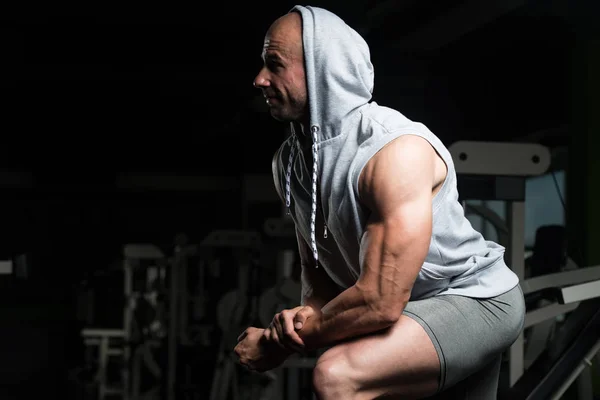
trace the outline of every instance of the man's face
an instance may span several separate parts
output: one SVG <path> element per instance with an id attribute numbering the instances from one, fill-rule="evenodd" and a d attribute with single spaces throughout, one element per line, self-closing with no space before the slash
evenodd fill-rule
<path id="1" fill-rule="evenodd" d="M 254 81 L 254 86 L 261 89 L 269 106 L 271 115 L 276 119 L 283 122 L 298 121 L 306 116 L 307 104 L 307 93 L 302 44 L 301 17 L 296 13 L 292 13 L 280 18 L 274 23 L 266 34 L 263 48 L 262 57 L 264 64 Z"/>

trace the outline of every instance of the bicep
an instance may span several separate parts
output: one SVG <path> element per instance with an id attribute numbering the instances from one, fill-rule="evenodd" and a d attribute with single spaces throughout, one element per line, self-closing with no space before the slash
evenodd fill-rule
<path id="1" fill-rule="evenodd" d="M 371 211 L 361 247 L 363 264 L 359 284 L 376 299 L 390 299 L 407 302 L 415 280 L 426 257 L 431 240 L 432 220 L 432 190 L 434 179 L 435 153 L 429 144 L 422 139 L 415 137 L 401 139 L 381 151 L 365 169 L 361 185 L 362 198 Z"/>
<path id="2" fill-rule="evenodd" d="M 416 197 L 399 205 L 393 214 L 384 218 L 373 214 L 368 222 L 361 247 L 363 263 L 361 270 L 360 284 L 371 289 L 371 293 L 375 298 L 388 297 L 405 298 L 409 297 L 415 280 L 427 255 L 431 238 L 432 221 L 431 210 L 431 202 L 425 197 Z"/>

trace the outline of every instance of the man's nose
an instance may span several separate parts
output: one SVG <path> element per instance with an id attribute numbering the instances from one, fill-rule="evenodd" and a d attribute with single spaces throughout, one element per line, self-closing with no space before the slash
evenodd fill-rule
<path id="1" fill-rule="evenodd" d="M 258 74 L 260 75 L 257 75 L 255 79 L 254 78 L 253 86 L 257 88 L 263 88 L 269 86 L 268 81 L 262 74 Z"/>

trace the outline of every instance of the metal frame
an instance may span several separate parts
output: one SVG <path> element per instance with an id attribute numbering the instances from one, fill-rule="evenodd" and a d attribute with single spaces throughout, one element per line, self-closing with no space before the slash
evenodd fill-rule
<path id="1" fill-rule="evenodd" d="M 131 350 L 129 344 L 131 340 L 131 331 L 132 327 L 133 313 L 135 306 L 135 298 L 133 290 L 133 276 L 134 260 L 150 260 L 157 261 L 166 259 L 164 254 L 156 245 L 145 243 L 139 244 L 128 244 L 123 247 L 124 287 L 124 296 L 125 302 L 123 320 L 123 331 L 125 344 L 123 350 L 124 365 L 128 366 L 132 358 Z M 134 365 L 131 372 L 126 366 L 123 372 L 123 400 L 131 399 L 135 400 L 138 388 L 130 384 L 130 373 L 137 371 L 138 366 Z M 133 361 L 136 364 L 142 362 L 141 358 L 135 357 Z"/>
<path id="2" fill-rule="evenodd" d="M 569 376 L 563 383 L 550 400 L 561 400 L 562 396 L 575 381 L 586 369 L 592 365 L 592 361 L 600 351 L 600 340 L 599 340 L 586 355 Z"/>
<path id="3" fill-rule="evenodd" d="M 499 177 L 509 176 L 522 178 L 544 174 L 550 165 L 551 155 L 547 148 L 538 144 L 464 141 L 458 141 L 449 147 L 457 174 Z M 524 193 L 522 198 L 515 200 L 509 200 L 509 198 L 500 198 L 507 202 L 506 223 L 509 231 L 506 255 L 507 262 L 520 281 L 524 282 L 525 262 L 525 231 L 524 227 L 525 215 L 525 201 Z M 522 332 L 508 351 L 509 359 L 509 385 L 513 386 L 523 373 L 525 368 L 524 351 L 524 336 Z M 508 164 L 505 160 L 511 160 Z M 500 192 L 495 194 L 501 196 Z"/>
<path id="4" fill-rule="evenodd" d="M 590 267 L 566 271 L 532 278 L 524 280 L 525 227 L 525 197 L 512 199 L 508 196 L 500 199 L 507 202 L 506 222 L 509 229 L 509 239 L 507 249 L 507 262 L 518 277 L 525 294 L 549 288 L 557 288 L 560 295 L 560 303 L 554 303 L 529 312 L 525 316 L 525 328 L 545 323 L 577 308 L 580 301 L 600 296 L 600 267 Z M 535 144 L 480 142 L 465 141 L 456 143 L 449 148 L 454 161 L 457 174 L 494 176 L 499 177 L 513 176 L 524 177 L 544 174 L 550 165 L 550 151 L 543 146 Z M 523 332 L 508 351 L 509 361 L 509 386 L 513 386 L 523 374 L 525 367 L 525 346 Z M 558 399 L 583 370 L 583 367 L 576 369 L 553 398 Z M 591 357 L 599 351 L 594 348 Z M 511 160 L 510 164 L 505 162 Z"/>
<path id="5" fill-rule="evenodd" d="M 241 396 L 237 386 L 236 362 L 231 354 L 231 349 L 225 349 L 226 339 L 231 332 L 223 332 L 223 338 L 219 346 L 219 350 L 209 397 L 214 400 L 226 398 L 230 391 L 234 400 Z M 202 241 L 198 247 L 194 249 L 194 253 L 203 249 L 209 249 L 223 247 L 246 251 L 260 250 L 262 246 L 261 238 L 259 232 L 248 230 L 217 230 L 209 233 Z M 225 293 L 219 302 L 218 307 L 222 306 L 235 295 L 244 292 L 249 283 L 250 275 L 250 261 L 240 266 L 238 272 L 239 290 Z M 169 345 L 169 359 L 176 363 L 178 342 L 181 332 L 177 332 L 177 328 L 172 328 L 172 340 Z M 169 399 L 174 399 L 174 378 L 169 378 Z M 180 254 L 178 268 L 173 269 L 174 273 L 181 274 L 181 267 L 186 265 L 180 260 L 186 257 L 185 254 Z M 173 284 L 171 296 L 176 298 L 178 294 L 177 286 Z M 169 372 L 175 370 L 175 363 L 169 365 Z M 244 312 L 242 307 L 238 312 Z M 178 323 L 173 326 L 183 326 Z"/>
<path id="6" fill-rule="evenodd" d="M 581 284 L 589 281 L 600 280 L 600 266 L 590 266 L 592 267 L 581 268 L 535 277 L 525 280 L 521 285 L 524 294 L 527 294 L 549 288 L 555 288 L 558 286 L 564 286 Z"/>
<path id="7" fill-rule="evenodd" d="M 123 399 L 127 398 L 125 394 L 124 388 L 114 387 L 109 386 L 107 380 L 107 368 L 110 356 L 122 356 L 124 352 L 121 344 L 116 347 L 111 347 L 112 342 L 116 339 L 122 340 L 125 336 L 125 331 L 117 329 L 83 329 L 81 333 L 86 349 L 86 353 L 96 346 L 98 347 L 98 370 L 94 379 L 98 383 L 97 394 L 99 400 L 103 400 L 109 396 L 120 395 Z"/>
<path id="8" fill-rule="evenodd" d="M 566 304 L 575 303 L 600 296 L 600 280 L 594 280 L 596 281 L 587 282 L 582 284 L 565 287 L 560 289 L 560 299 L 561 303 Z"/>

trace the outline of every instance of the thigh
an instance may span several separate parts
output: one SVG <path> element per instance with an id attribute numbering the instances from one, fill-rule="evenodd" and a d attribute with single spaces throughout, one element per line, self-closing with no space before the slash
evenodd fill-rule
<path id="1" fill-rule="evenodd" d="M 498 381 L 502 358 L 501 356 L 497 356 L 493 361 L 468 377 L 449 388 L 431 397 L 426 398 L 429 400 L 467 400 L 471 399 L 484 400 L 497 400 L 497 395 Z"/>
<path id="2" fill-rule="evenodd" d="M 488 299 L 480 299 L 451 295 L 444 295 L 408 303 L 404 313 L 421 324 L 432 339 L 440 360 L 440 391 L 453 386 L 486 367 L 495 360 L 515 341 L 523 327 L 525 308 L 521 290 L 519 286 L 502 295 Z"/>
<path id="3" fill-rule="evenodd" d="M 429 336 L 422 326 L 411 318 L 404 315 L 390 328 L 383 331 L 336 345 L 321 355 L 317 362 L 316 369 L 326 370 L 333 374 L 344 375 L 349 381 L 356 393 L 355 399 L 372 399 L 382 397 L 393 397 L 400 395 L 404 398 L 421 398 L 435 393 L 439 387 L 440 361 L 435 348 Z"/>

